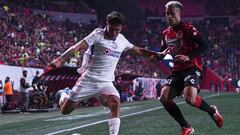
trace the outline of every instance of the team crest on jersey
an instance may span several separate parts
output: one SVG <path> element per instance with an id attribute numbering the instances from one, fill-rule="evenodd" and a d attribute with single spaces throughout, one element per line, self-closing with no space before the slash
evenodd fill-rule
<path id="1" fill-rule="evenodd" d="M 117 48 L 117 43 L 115 42 L 114 41 L 111 45 L 112 48 L 115 49 Z"/>
<path id="2" fill-rule="evenodd" d="M 177 34 L 177 38 L 179 39 L 183 37 L 183 35 L 182 31 L 178 31 Z"/>

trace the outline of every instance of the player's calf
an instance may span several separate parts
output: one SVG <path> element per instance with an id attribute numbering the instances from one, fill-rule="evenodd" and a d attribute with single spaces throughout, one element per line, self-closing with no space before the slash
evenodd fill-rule
<path id="1" fill-rule="evenodd" d="M 100 101 L 103 105 L 108 107 L 109 108 L 111 112 L 111 116 L 110 116 L 111 118 L 120 117 L 120 101 L 119 97 L 112 95 L 107 95 L 103 96 L 100 100 Z"/>
<path id="2" fill-rule="evenodd" d="M 78 103 L 76 102 L 71 101 L 67 99 L 66 99 L 61 107 L 60 106 L 62 114 L 65 115 L 70 114 L 78 105 Z"/>
<path id="3" fill-rule="evenodd" d="M 104 96 L 104 99 L 102 101 L 103 104 L 109 107 L 110 111 L 111 111 L 110 114 L 110 118 L 108 123 L 109 125 L 109 134 L 112 135 L 118 135 L 120 124 L 120 99 L 116 96 L 111 95 L 109 96 Z"/>

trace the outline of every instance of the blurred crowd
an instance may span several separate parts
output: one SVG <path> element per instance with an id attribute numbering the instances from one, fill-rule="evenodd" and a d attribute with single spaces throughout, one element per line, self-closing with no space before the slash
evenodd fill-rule
<path id="1" fill-rule="evenodd" d="M 232 0 L 220 0 L 222 1 L 216 0 L 199 0 L 198 3 L 199 3 L 204 7 L 206 11 L 205 12 L 210 15 L 213 16 L 226 16 L 239 15 L 240 11 L 240 1 Z"/>
<path id="2" fill-rule="evenodd" d="M 1 49 L 0 60 L 2 64 L 22 66 L 33 67 L 43 67 L 47 65 L 50 61 L 59 55 L 70 46 L 78 41 L 95 27 L 96 26 L 89 25 L 85 26 L 84 24 L 73 24 L 67 20 L 64 22 L 57 22 L 53 20 L 45 14 L 33 14 L 31 10 L 24 8 L 12 7 L 3 12 L 2 12 L 0 20 L 1 37 L 0 42 Z"/>
<path id="3" fill-rule="evenodd" d="M 9 7 L 1 9 L 0 20 L 1 37 L 0 40 L 0 64 L 43 68 L 52 60 L 64 52 L 66 49 L 80 40 L 92 31 L 95 27 L 103 27 L 105 24 L 91 24 L 73 23 L 68 20 L 61 22 L 54 21 L 51 17 L 46 14 L 34 14 L 30 8 L 24 8 L 13 6 L 9 6 Z M 223 19 L 215 18 L 204 19 L 193 23 L 199 30 L 207 41 L 210 47 L 204 55 L 204 59 L 203 62 L 205 66 L 209 67 L 225 79 L 230 79 L 239 78 L 240 68 L 238 64 L 240 61 L 240 50 L 239 46 L 240 40 L 240 36 L 239 32 L 240 28 L 240 18 L 236 17 L 230 20 L 227 18 Z M 124 26 L 123 34 L 135 45 L 156 51 L 160 51 L 161 35 L 161 31 L 167 27 L 165 20 L 155 20 L 149 21 L 128 24 Z M 149 63 L 148 59 L 143 58 L 128 54 L 123 54 L 116 71 L 116 75 L 120 75 L 126 73 L 146 77 L 158 77 L 163 75 L 155 71 L 156 67 L 155 67 Z M 83 52 L 77 52 L 74 57 L 78 59 L 78 64 L 82 63 L 81 62 Z"/>
<path id="4" fill-rule="evenodd" d="M 232 0 L 220 0 L 222 1 L 216 0 L 180 0 L 180 1 L 183 5 L 183 14 L 188 17 L 201 16 L 205 15 L 212 16 L 229 16 L 238 15 L 240 12 L 240 1 Z M 164 12 L 163 9 L 165 9 L 165 4 L 170 0 L 163 0 L 159 1 L 153 0 L 137 0 L 139 4 L 139 5 L 144 11 L 147 16 L 164 16 Z"/>
<path id="5" fill-rule="evenodd" d="M 84 1 L 80 0 L 16 0 L 2 0 L 6 3 L 16 5 L 23 7 L 25 7 L 42 10 L 53 11 L 67 12 L 76 13 L 95 13 L 95 10 L 90 8 Z"/>
<path id="6" fill-rule="evenodd" d="M 101 27 L 104 28 L 104 23 L 94 24 L 73 23 L 68 20 L 64 22 L 58 22 L 54 20 L 46 14 L 37 14 L 32 11 L 31 8 L 69 12 L 86 12 L 73 8 L 62 8 L 60 3 L 54 3 L 59 5 L 55 6 L 41 7 L 42 3 L 38 4 L 29 2 L 30 5 L 25 5 L 19 0 L 20 7 L 11 4 L 2 6 L 0 10 L 0 37 L 0 64 L 27 67 L 32 67 L 45 68 L 47 64 L 60 55 L 68 48 L 73 45 L 86 36 L 97 27 Z M 200 31 L 207 42 L 209 46 L 208 50 L 203 54 L 202 64 L 211 69 L 220 76 L 223 80 L 237 82 L 240 78 L 240 32 L 240 15 L 238 15 L 240 8 L 236 6 L 237 1 L 228 2 L 220 1 L 214 0 L 210 1 L 214 6 L 209 7 L 206 0 L 199 2 L 203 5 L 205 5 L 207 14 L 215 16 L 198 20 L 192 20 L 193 25 Z M 119 91 L 122 102 L 137 100 L 144 100 L 144 94 L 143 89 L 140 85 L 135 88 L 133 85 L 133 78 L 137 77 L 158 78 L 164 78 L 156 65 L 150 63 L 148 59 L 129 54 L 130 53 L 123 53 L 115 72 L 117 77 L 114 84 Z M 122 34 L 132 43 L 140 47 L 155 51 L 161 51 L 161 33 L 167 26 L 165 19 L 154 19 L 141 22 L 132 22 L 125 25 Z M 83 52 L 79 52 L 75 53 L 74 58 L 68 61 L 65 65 L 72 66 L 81 65 L 82 57 Z M 82 106 L 98 106 L 99 102 L 94 98 L 87 101 L 80 102 Z M 9 78 L 6 78 L 5 83 L 0 82 L 0 89 L 3 89 L 8 82 Z M 220 4 L 226 4 L 226 10 L 218 10 Z M 6 105 L 7 108 L 12 108 L 9 100 Z M 160 86 L 156 87 L 159 96 Z M 51 94 L 49 98 L 50 100 L 53 96 Z M 229 17 L 226 15 L 236 15 Z M 73 60 L 78 63 L 73 64 Z M 12 96 L 12 91 L 8 93 Z M 215 17 L 219 15 L 223 15 L 220 17 Z"/>
<path id="7" fill-rule="evenodd" d="M 236 18 L 229 22 L 225 22 L 225 19 L 216 21 L 208 19 L 207 18 L 205 22 L 199 23 L 198 27 L 199 27 L 201 31 L 207 40 L 210 46 L 206 53 L 205 52 L 203 62 L 205 66 L 209 67 L 217 73 L 222 79 L 227 80 L 239 80 L 240 76 L 240 45 L 239 47 L 240 41 L 240 36 L 239 32 L 240 28 L 240 18 Z"/>

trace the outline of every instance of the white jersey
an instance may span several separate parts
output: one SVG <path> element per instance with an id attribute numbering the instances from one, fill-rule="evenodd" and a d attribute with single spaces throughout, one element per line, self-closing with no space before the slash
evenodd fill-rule
<path id="1" fill-rule="evenodd" d="M 86 68 L 86 70 L 82 75 L 81 79 L 84 81 L 96 81 L 105 82 L 114 81 L 115 78 L 114 73 L 116 67 L 122 52 L 133 48 L 134 45 L 129 42 L 122 34 L 119 34 L 116 39 L 117 40 L 106 39 L 104 38 L 104 34 L 105 30 L 100 28 L 97 28 L 90 34 L 86 37 L 85 36 L 84 40 L 87 44 L 91 53 L 90 52 L 91 55 L 90 60 Z"/>
<path id="2" fill-rule="evenodd" d="M 85 71 L 87 66 L 90 59 L 91 54 L 90 50 L 91 51 L 89 47 L 88 50 L 84 52 L 83 59 L 82 58 L 82 63 L 81 67 L 77 69 L 77 71 L 80 75 Z"/>

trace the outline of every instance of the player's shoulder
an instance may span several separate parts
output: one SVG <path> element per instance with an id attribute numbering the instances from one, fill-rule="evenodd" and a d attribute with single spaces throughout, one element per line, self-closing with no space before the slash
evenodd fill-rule
<path id="1" fill-rule="evenodd" d="M 123 34 L 119 33 L 118 36 L 120 38 L 125 38 L 125 36 Z"/>
<path id="2" fill-rule="evenodd" d="M 117 38 L 122 41 L 123 40 L 127 40 L 127 39 L 123 34 L 119 33 Z"/>
<path id="3" fill-rule="evenodd" d="M 164 30 L 163 29 L 162 35 L 164 35 L 169 32 L 171 31 L 171 27 L 170 26 L 168 27 Z"/>
<path id="4" fill-rule="evenodd" d="M 92 33 L 97 34 L 103 34 L 104 33 L 104 29 L 100 28 L 95 28 L 97 29 L 94 29 Z"/>
<path id="5" fill-rule="evenodd" d="M 191 31 L 197 31 L 196 27 L 190 22 L 185 22 L 184 24 L 185 28 Z"/>

